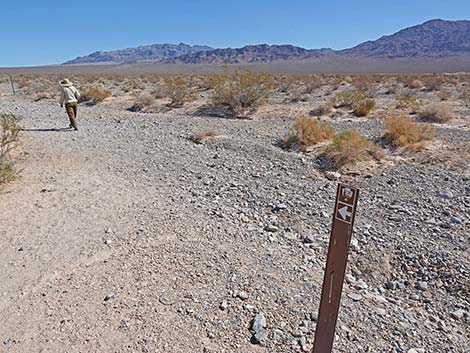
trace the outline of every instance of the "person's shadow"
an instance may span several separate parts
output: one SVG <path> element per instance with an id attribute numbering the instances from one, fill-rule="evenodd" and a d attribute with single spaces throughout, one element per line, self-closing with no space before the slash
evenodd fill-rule
<path id="1" fill-rule="evenodd" d="M 34 129 L 22 128 L 21 131 L 32 132 L 63 132 L 74 131 L 70 128 L 44 128 Z"/>

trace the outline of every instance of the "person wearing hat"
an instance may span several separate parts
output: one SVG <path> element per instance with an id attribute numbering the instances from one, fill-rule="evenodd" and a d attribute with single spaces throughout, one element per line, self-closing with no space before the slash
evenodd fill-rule
<path id="1" fill-rule="evenodd" d="M 77 123 L 77 109 L 78 101 L 80 98 L 80 93 L 66 77 L 60 83 L 62 89 L 60 101 L 60 105 L 62 108 L 65 102 L 65 108 L 69 118 L 70 122 L 70 128 L 72 128 L 76 131 L 78 130 Z"/>

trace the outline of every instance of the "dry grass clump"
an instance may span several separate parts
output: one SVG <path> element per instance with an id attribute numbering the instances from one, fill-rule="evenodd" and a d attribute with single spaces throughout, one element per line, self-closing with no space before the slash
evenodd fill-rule
<path id="1" fill-rule="evenodd" d="M 373 159 L 379 160 L 383 158 L 384 155 L 382 151 L 378 146 L 355 130 L 348 130 L 336 135 L 330 145 L 326 147 L 324 155 L 334 167 L 338 168 L 355 163 L 355 162 Z"/>
<path id="2" fill-rule="evenodd" d="M 267 74 L 257 73 L 247 70 L 237 69 L 230 71 L 226 66 L 222 74 L 214 76 L 212 81 L 213 91 L 210 98 L 213 106 L 228 106 L 232 111 L 234 116 L 244 117 L 255 112 L 258 107 L 266 101 L 274 87 L 274 81 L 271 75 Z"/>
<path id="3" fill-rule="evenodd" d="M 164 79 L 164 90 L 163 88 L 164 95 L 170 99 L 168 106 L 174 108 L 178 108 L 182 107 L 186 103 L 196 100 L 196 94 L 193 87 L 192 77 L 175 76 L 177 77 L 168 77 Z"/>
<path id="4" fill-rule="evenodd" d="M 451 120 L 453 116 L 449 106 L 444 103 L 430 103 L 422 108 L 419 113 L 420 120 L 437 123 L 442 123 Z"/>
<path id="5" fill-rule="evenodd" d="M 375 97 L 377 94 L 378 88 L 377 81 L 374 76 L 366 75 L 360 75 L 352 78 L 352 85 L 359 91 L 363 93 L 366 97 L 371 98 Z"/>
<path id="6" fill-rule="evenodd" d="M 130 110 L 135 112 L 140 111 L 151 106 L 155 104 L 155 98 L 149 94 L 145 93 L 143 93 L 137 97 L 133 105 L 130 109 Z"/>
<path id="7" fill-rule="evenodd" d="M 407 108 L 410 109 L 418 109 L 419 107 L 419 103 L 417 99 L 410 93 L 402 93 L 396 96 L 395 95 L 396 104 L 396 108 L 399 109 Z"/>
<path id="8" fill-rule="evenodd" d="M 307 147 L 311 146 L 323 141 L 331 139 L 336 131 L 327 123 L 320 121 L 317 119 L 309 117 L 300 117 L 291 125 L 289 133 L 282 139 L 281 144 L 282 147 L 288 149 L 297 149 L 303 151 L 305 151 Z"/>
<path id="9" fill-rule="evenodd" d="M 81 97 L 81 101 L 86 102 L 92 105 L 95 105 L 103 101 L 112 95 L 111 91 L 110 90 L 94 85 L 88 84 L 86 85 L 80 89 Z"/>
<path id="10" fill-rule="evenodd" d="M 402 147 L 408 147 L 414 149 L 418 149 L 423 147 L 423 141 L 432 140 L 435 136 L 435 131 L 430 125 L 420 125 L 403 114 L 395 113 L 385 119 L 385 123 L 387 127 L 387 131 L 383 138 L 385 143 L 390 145 L 395 148 Z"/>
<path id="11" fill-rule="evenodd" d="M 346 107 L 347 108 L 352 108 L 354 104 L 362 100 L 366 99 L 365 95 L 360 91 L 358 90 L 347 90 L 349 91 L 338 92 L 332 100 L 332 105 L 336 108 Z"/>
<path id="12" fill-rule="evenodd" d="M 21 129 L 18 125 L 20 118 L 13 114 L 6 114 L 2 113 L 0 116 L 0 185 L 13 180 L 15 177 L 15 171 L 14 164 L 9 158 L 9 154 L 15 147 L 18 140 L 19 134 Z"/>
<path id="13" fill-rule="evenodd" d="M 421 78 L 422 83 L 423 82 L 424 86 L 427 91 L 436 91 L 440 89 L 445 82 L 445 78 L 439 75 L 423 75 Z"/>
<path id="14" fill-rule="evenodd" d="M 363 117 L 368 115 L 375 107 L 376 103 L 374 99 L 363 99 L 365 100 L 360 100 L 353 104 L 353 110 L 355 115 L 359 117 Z"/>
<path id="15" fill-rule="evenodd" d="M 204 130 L 194 133 L 191 137 L 190 135 L 190 140 L 191 140 L 196 143 L 201 144 L 205 142 L 207 140 L 214 137 L 222 136 L 223 134 L 217 131 L 213 130 Z"/>

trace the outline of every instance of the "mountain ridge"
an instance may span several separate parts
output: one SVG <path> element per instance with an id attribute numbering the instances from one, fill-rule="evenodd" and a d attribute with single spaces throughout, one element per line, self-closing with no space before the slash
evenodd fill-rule
<path id="1" fill-rule="evenodd" d="M 390 58 L 445 57 L 463 55 L 470 55 L 470 20 L 452 20 L 433 19 L 420 24 L 405 28 L 390 35 L 386 35 L 377 39 L 363 42 L 353 47 L 336 51 L 330 48 L 316 49 L 308 49 L 288 44 L 276 45 L 261 44 L 249 45 L 239 48 L 212 48 L 208 46 L 198 45 L 192 46 L 182 43 L 177 45 L 171 44 L 159 44 L 106 52 L 97 52 L 68 61 L 64 64 L 135 63 L 164 63 L 187 64 L 206 64 L 227 63 L 231 64 L 248 63 L 263 63 L 333 57 L 331 56 L 369 58 Z"/>

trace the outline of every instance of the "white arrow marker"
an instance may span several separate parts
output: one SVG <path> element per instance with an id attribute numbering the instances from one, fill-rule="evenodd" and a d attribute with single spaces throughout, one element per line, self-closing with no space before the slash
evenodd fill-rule
<path id="1" fill-rule="evenodd" d="M 348 208 L 349 207 L 345 206 L 338 210 L 338 211 L 341 217 L 345 220 L 347 220 L 347 217 L 351 217 L 352 215 L 352 213 L 348 211 Z"/>

